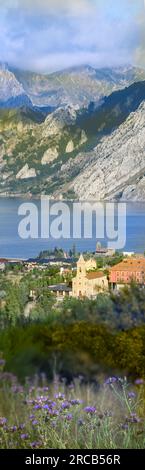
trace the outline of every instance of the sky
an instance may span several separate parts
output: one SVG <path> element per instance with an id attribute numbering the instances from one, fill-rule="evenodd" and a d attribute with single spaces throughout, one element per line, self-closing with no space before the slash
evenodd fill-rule
<path id="1" fill-rule="evenodd" d="M 9 63 L 11 66 L 43 73 L 49 73 L 69 67 L 87 64 L 97 67 L 101 67 L 116 66 L 130 64 L 138 65 L 145 67 L 145 0 L 0 0 L 0 61 Z"/>

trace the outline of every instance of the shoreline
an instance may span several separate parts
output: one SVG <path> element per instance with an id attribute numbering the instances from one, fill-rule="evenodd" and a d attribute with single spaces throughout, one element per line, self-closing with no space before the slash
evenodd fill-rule
<path id="1" fill-rule="evenodd" d="M 134 200 L 136 201 L 130 200 L 123 200 L 111 199 L 113 200 L 106 199 L 102 199 L 98 200 L 94 199 L 89 200 L 69 199 L 65 199 L 57 197 L 57 198 L 52 195 L 43 194 L 41 195 L 34 195 L 17 193 L 0 193 L 0 200 L 3 199 L 20 199 L 30 201 L 34 200 L 39 201 L 41 201 L 41 198 L 47 198 L 52 201 L 57 202 L 78 203 L 90 203 L 94 204 L 97 203 L 108 204 L 106 203 L 119 204 L 119 203 L 124 204 L 132 205 L 139 204 L 145 204 L 145 200 Z"/>

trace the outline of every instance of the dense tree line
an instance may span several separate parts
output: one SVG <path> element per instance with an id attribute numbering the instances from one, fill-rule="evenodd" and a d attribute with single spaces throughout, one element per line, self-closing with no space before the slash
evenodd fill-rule
<path id="1" fill-rule="evenodd" d="M 22 379 L 27 376 L 31 376 L 36 373 L 45 372 L 48 377 L 52 379 L 54 373 L 71 380 L 73 376 L 83 375 L 85 379 L 97 379 L 98 375 L 103 374 L 114 374 L 112 375 L 124 374 L 130 376 L 130 378 L 141 377 L 145 377 L 145 326 L 119 332 L 113 332 L 103 325 L 95 325 L 85 322 L 77 322 L 72 325 L 49 325 L 49 323 L 28 325 L 23 327 L 11 327 L 0 334 L 0 347 L 6 360 L 6 366 L 7 370 L 14 372 Z"/>
<path id="2" fill-rule="evenodd" d="M 83 374 L 88 379 L 96 377 L 103 372 L 107 375 L 112 372 L 117 374 L 121 372 L 133 376 L 145 376 L 145 291 L 134 284 L 129 288 L 125 287 L 120 293 L 99 294 L 95 300 L 66 299 L 63 303 L 57 304 L 55 299 L 48 290 L 48 285 L 54 280 L 60 280 L 60 275 L 56 267 L 40 275 L 37 270 L 22 277 L 18 284 L 14 284 L 1 275 L 0 282 L 0 350 L 4 353 L 7 363 L 7 369 L 16 373 L 22 378 L 37 372 L 45 371 L 51 379 L 55 371 L 69 379 L 73 375 Z M 25 317 L 25 307 L 29 301 L 30 289 L 37 289 L 37 300 L 29 316 Z"/>
<path id="3" fill-rule="evenodd" d="M 51 268 L 48 272 L 40 274 L 37 270 L 24 276 L 18 284 L 14 284 L 1 278 L 0 285 L 0 328 L 5 328 L 11 325 L 23 324 L 35 322 L 40 323 L 48 320 L 51 323 L 59 322 L 60 324 L 67 325 L 77 322 L 85 321 L 94 324 L 103 324 L 110 328 L 120 330 L 124 330 L 145 324 L 145 289 L 141 288 L 134 284 L 130 288 L 126 287 L 121 291 L 117 293 L 103 294 L 99 294 L 95 300 L 69 298 L 57 305 L 55 298 L 49 291 L 48 286 L 54 283 L 64 282 L 64 278 L 59 273 L 57 268 Z M 25 307 L 29 301 L 30 289 L 36 291 L 37 300 L 28 318 L 25 317 Z M 68 275 L 68 282 L 72 282 Z"/>

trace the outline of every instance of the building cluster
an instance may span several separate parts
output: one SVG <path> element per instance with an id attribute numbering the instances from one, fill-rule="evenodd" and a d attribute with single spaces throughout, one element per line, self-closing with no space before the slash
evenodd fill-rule
<path id="1" fill-rule="evenodd" d="M 145 257 L 142 255 L 136 255 L 133 253 L 124 253 L 124 260 L 111 267 L 109 265 L 108 256 L 114 258 L 114 251 L 103 248 L 97 244 L 96 252 L 93 257 L 81 254 L 78 260 L 71 258 L 53 258 L 45 260 L 12 260 L 0 259 L 0 268 L 3 272 L 7 263 L 13 263 L 14 264 L 21 263 L 23 268 L 23 272 L 27 274 L 35 269 L 42 271 L 51 266 L 57 265 L 60 270 L 60 275 L 63 279 L 63 282 L 55 285 L 50 285 L 48 289 L 56 298 L 59 301 L 65 298 L 70 297 L 83 299 L 84 298 L 95 299 L 99 293 L 109 293 L 112 289 L 117 291 L 121 289 L 126 285 L 130 285 L 133 281 L 141 287 L 145 286 Z M 105 266 L 104 270 L 98 268 L 98 256 L 106 257 Z M 36 300 L 37 296 L 37 292 L 30 291 L 30 300 Z"/>
<path id="2" fill-rule="evenodd" d="M 81 255 L 77 263 L 77 268 L 75 277 L 72 280 L 72 288 L 66 285 L 66 283 L 54 286 L 50 286 L 49 289 L 60 300 L 66 297 L 83 298 L 95 299 L 99 293 L 106 293 L 112 290 L 118 290 L 122 289 L 126 285 L 130 285 L 133 281 L 140 286 L 145 286 L 145 258 L 134 258 L 130 257 L 126 258 L 121 262 L 110 268 L 108 268 L 108 275 L 101 270 L 97 269 L 97 260 L 92 258 L 88 259 Z"/>
<path id="3" fill-rule="evenodd" d="M 102 293 L 111 290 L 118 290 L 122 289 L 125 285 L 129 285 L 134 282 L 141 287 L 145 285 L 145 257 L 126 257 L 123 261 L 108 269 L 108 277 L 103 271 L 97 270 L 97 265 L 96 261 L 92 259 L 85 261 L 84 257 L 81 255 L 79 260 L 77 264 L 77 273 L 76 277 L 72 280 L 72 296 L 78 298 L 84 297 L 91 298 L 95 298 L 98 293 Z"/>

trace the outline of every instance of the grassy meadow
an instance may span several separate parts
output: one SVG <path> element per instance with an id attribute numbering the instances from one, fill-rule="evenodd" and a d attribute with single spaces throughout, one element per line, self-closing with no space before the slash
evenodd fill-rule
<path id="1" fill-rule="evenodd" d="M 27 379 L 23 385 L 19 384 L 18 380 L 13 374 L 2 371 L 4 360 L 1 359 L 0 394 L 0 447 L 4 449 L 38 449 L 121 449 L 134 448 L 141 449 L 145 447 L 145 421 L 144 417 L 145 407 L 145 382 L 141 379 L 137 379 L 133 385 L 129 384 L 126 378 L 112 377 L 106 379 L 96 386 L 93 384 L 84 384 L 81 377 L 67 384 L 64 378 L 60 381 L 56 375 L 52 383 L 48 383 L 45 375 L 43 373 L 39 379 L 36 375 L 33 380 Z"/>

